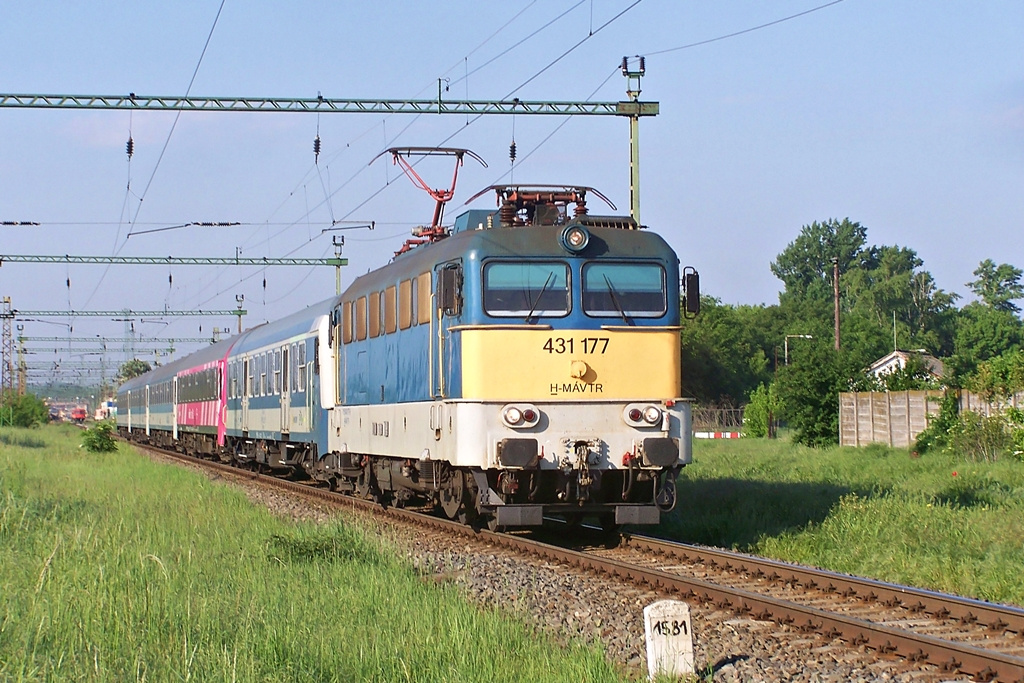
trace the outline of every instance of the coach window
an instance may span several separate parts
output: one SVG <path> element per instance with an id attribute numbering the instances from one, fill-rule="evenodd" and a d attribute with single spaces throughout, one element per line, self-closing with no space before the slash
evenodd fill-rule
<path id="1" fill-rule="evenodd" d="M 281 394 L 281 355 L 280 350 L 275 350 L 274 355 L 274 394 Z"/>
<path id="2" fill-rule="evenodd" d="M 663 316 L 667 309 L 665 272 L 661 265 L 656 263 L 594 263 L 585 263 L 582 270 L 583 289 L 582 294 L 584 312 L 591 316 L 620 318 L 627 322 L 632 317 L 650 318 Z"/>
<path id="3" fill-rule="evenodd" d="M 380 323 L 381 319 L 380 292 L 371 292 L 369 295 L 369 301 L 368 303 L 369 311 L 368 315 L 369 319 L 369 338 L 375 338 L 381 334 L 381 327 Z"/>
<path id="4" fill-rule="evenodd" d="M 483 303 L 485 312 L 491 316 L 523 318 L 527 320 L 537 317 L 565 316 L 570 311 L 569 288 L 570 282 L 568 265 L 561 262 L 493 261 L 484 265 L 483 276 Z"/>
<path id="5" fill-rule="evenodd" d="M 430 322 L 433 314 L 431 293 L 432 295 L 431 273 L 428 271 L 418 276 L 416 283 L 416 319 L 419 324 L 425 324 Z"/>
<path id="6" fill-rule="evenodd" d="M 297 345 L 293 342 L 290 346 L 289 359 L 289 370 L 291 378 L 290 391 L 294 392 L 298 390 L 297 387 Z"/>
<path id="7" fill-rule="evenodd" d="M 412 280 L 404 280 L 399 283 L 398 290 L 398 328 L 404 330 L 412 326 L 414 313 L 413 309 Z"/>
<path id="8" fill-rule="evenodd" d="M 396 299 L 397 289 L 394 285 L 386 289 L 384 293 L 384 304 L 383 308 L 384 316 L 384 328 L 386 334 L 394 333 L 397 329 L 397 322 Z"/>
<path id="9" fill-rule="evenodd" d="M 361 341 L 367 339 L 367 309 L 366 296 L 357 298 L 355 306 L 355 336 L 357 341 Z"/>
<path id="10" fill-rule="evenodd" d="M 305 366 L 306 362 L 306 344 L 304 339 L 298 346 L 298 360 L 299 372 L 297 373 L 298 381 L 298 392 L 304 392 L 306 389 L 306 370 Z"/>
<path id="11" fill-rule="evenodd" d="M 281 384 L 283 394 L 289 391 L 290 363 L 290 353 L 289 346 L 285 345 L 282 350 L 282 361 L 281 365 L 282 379 Z"/>
<path id="12" fill-rule="evenodd" d="M 266 353 L 259 353 L 259 395 L 264 396 L 266 395 Z"/>

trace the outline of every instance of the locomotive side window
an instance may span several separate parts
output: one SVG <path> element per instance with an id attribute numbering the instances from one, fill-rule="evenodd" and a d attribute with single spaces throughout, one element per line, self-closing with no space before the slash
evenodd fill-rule
<path id="1" fill-rule="evenodd" d="M 416 279 L 415 287 L 416 291 L 414 302 L 415 314 L 414 318 L 417 324 L 426 324 L 430 322 L 432 314 L 431 297 L 431 274 L 429 271 L 419 275 Z"/>
<path id="2" fill-rule="evenodd" d="M 446 263 L 439 270 L 439 278 L 437 284 L 437 304 L 445 316 L 457 316 L 461 313 L 462 301 L 462 275 L 461 266 L 457 263 Z"/>
<path id="3" fill-rule="evenodd" d="M 382 307 L 383 309 L 383 315 L 384 329 L 385 333 L 390 334 L 395 332 L 397 328 L 396 295 L 396 286 L 389 286 L 383 294 L 384 302 Z"/>
<path id="4" fill-rule="evenodd" d="M 380 321 L 381 317 L 380 306 L 380 293 L 376 292 L 371 292 L 368 297 L 369 301 L 369 338 L 375 338 L 381 334 L 381 328 Z"/>
<path id="5" fill-rule="evenodd" d="M 582 272 L 583 288 L 582 296 L 584 312 L 592 316 L 625 318 L 634 317 L 659 317 L 667 311 L 665 272 L 661 265 L 654 263 L 591 263 L 584 264 Z"/>
<path id="6" fill-rule="evenodd" d="M 398 327 L 403 330 L 407 329 L 412 326 L 414 314 L 413 303 L 413 280 L 404 280 L 399 283 L 398 290 Z"/>
<path id="7" fill-rule="evenodd" d="M 347 344 L 353 340 L 352 304 L 349 300 L 343 303 L 342 314 L 343 327 L 342 338 L 343 343 Z"/>
<path id="8" fill-rule="evenodd" d="M 355 311 L 355 333 L 356 340 L 361 341 L 367 339 L 367 310 L 366 297 L 361 297 L 356 300 Z"/>
<path id="9" fill-rule="evenodd" d="M 530 318 L 537 316 L 564 316 L 570 311 L 570 281 L 568 264 L 560 262 L 516 262 L 494 261 L 486 264 L 483 271 L 483 303 L 485 312 L 491 316 Z"/>

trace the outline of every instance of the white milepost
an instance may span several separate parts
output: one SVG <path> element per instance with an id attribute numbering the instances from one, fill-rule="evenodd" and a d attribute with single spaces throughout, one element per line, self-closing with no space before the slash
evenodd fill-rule
<path id="1" fill-rule="evenodd" d="M 663 600 L 651 604 L 644 608 L 644 615 L 649 676 L 652 681 L 657 675 L 677 676 L 694 672 L 693 638 L 689 607 L 687 603 L 675 600 Z"/>

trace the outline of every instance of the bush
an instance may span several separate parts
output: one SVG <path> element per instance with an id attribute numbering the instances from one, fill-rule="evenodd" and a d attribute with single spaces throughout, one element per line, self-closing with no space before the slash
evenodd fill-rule
<path id="1" fill-rule="evenodd" d="M 1018 408 L 1010 407 L 1007 411 L 1006 415 L 1010 430 L 1011 436 L 1013 455 L 1017 460 L 1024 461 L 1024 410 Z"/>
<path id="2" fill-rule="evenodd" d="M 963 455 L 967 460 L 993 462 L 1011 450 L 1012 439 L 1007 419 L 1002 415 L 984 416 L 974 412 L 965 412 L 960 415 L 958 423 L 950 430 L 948 448 L 954 455 Z"/>
<path id="3" fill-rule="evenodd" d="M 774 423 L 779 417 L 782 410 L 782 404 L 776 390 L 776 386 L 773 382 L 767 386 L 762 383 L 750 394 L 749 402 L 743 412 L 743 432 L 744 436 L 757 438 L 774 437 Z"/>
<path id="4" fill-rule="evenodd" d="M 82 446 L 91 452 L 111 452 L 116 451 L 118 447 L 113 435 L 113 423 L 109 421 L 97 423 L 94 427 L 85 430 L 82 439 Z"/>
<path id="5" fill-rule="evenodd" d="M 7 424 L 20 427 L 32 427 L 47 423 L 49 417 L 49 412 L 45 403 L 33 394 L 26 394 L 19 396 L 13 393 L 9 392 L 4 394 L 0 400 L 0 424 Z"/>
<path id="6" fill-rule="evenodd" d="M 915 450 L 920 454 L 948 445 L 950 433 L 959 422 L 959 412 L 958 399 L 955 392 L 948 391 L 941 400 L 939 413 L 934 417 L 929 416 L 927 428 L 916 437 Z"/>

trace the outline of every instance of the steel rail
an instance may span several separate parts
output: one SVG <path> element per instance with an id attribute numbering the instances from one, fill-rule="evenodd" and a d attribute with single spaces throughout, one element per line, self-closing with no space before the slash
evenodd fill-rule
<path id="1" fill-rule="evenodd" d="M 924 613 L 938 619 L 954 619 L 964 623 L 982 623 L 994 631 L 1010 631 L 1024 636 L 1024 608 L 974 599 L 844 574 L 713 548 L 690 545 L 644 536 L 623 534 L 623 543 L 638 550 L 742 572 L 811 589 L 817 589 L 847 597 L 858 597 L 890 607 L 901 607 L 911 612 Z"/>
<path id="2" fill-rule="evenodd" d="M 299 484 L 134 443 L 137 448 L 154 451 L 187 462 L 301 493 L 339 506 L 356 508 L 434 528 L 444 529 L 502 547 L 635 583 L 644 583 L 654 589 L 671 593 L 765 621 L 772 621 L 829 638 L 838 638 L 856 646 L 866 646 L 884 654 L 897 655 L 913 662 L 923 662 L 937 666 L 944 672 L 961 672 L 983 681 L 1024 681 L 1024 659 L 999 652 L 855 618 L 748 591 L 602 557 L 513 535 L 480 530 L 452 521 L 406 510 L 389 508 L 307 485 Z M 634 544 L 636 537 L 629 536 L 629 542 Z"/>

